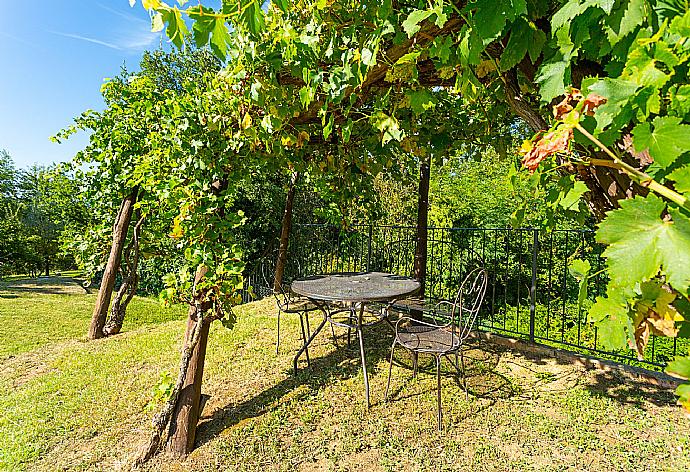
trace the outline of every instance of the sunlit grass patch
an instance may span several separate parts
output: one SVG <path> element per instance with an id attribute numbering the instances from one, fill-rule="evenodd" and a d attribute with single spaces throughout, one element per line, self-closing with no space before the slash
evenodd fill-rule
<path id="1" fill-rule="evenodd" d="M 145 470 L 232 470 L 236 471 L 295 470 L 641 470 L 660 456 L 671 471 L 690 469 L 690 428 L 675 404 L 673 394 L 553 360 L 530 358 L 483 343 L 467 352 L 470 397 L 468 401 L 451 365 L 445 363 L 443 377 L 444 432 L 436 432 L 434 362 L 421 357 L 419 376 L 412 379 L 409 356 L 402 350 L 396 351 L 391 402 L 384 401 L 391 337 L 384 325 L 365 331 L 373 407 L 366 409 L 357 342 L 347 349 L 345 331 L 339 330 L 336 348 L 327 329 L 313 342 L 311 367 L 301 360 L 298 376 L 292 375 L 292 358 L 299 345 L 297 317 L 284 317 L 280 354 L 275 354 L 275 311 L 272 299 L 237 307 L 238 323 L 232 331 L 214 323 L 210 334 L 203 390 L 209 397 L 199 426 L 196 449 L 184 463 L 161 454 Z M 16 342 L 14 357 L 0 360 L 0 386 L 7 394 L 0 399 L 0 470 L 119 470 L 145 438 L 152 413 L 146 407 L 161 373 L 175 375 L 184 325 L 182 308 L 177 313 L 178 320 L 169 321 L 165 311 L 156 323 L 152 301 L 138 300 L 142 321 L 131 320 L 128 333 L 90 343 L 83 340 L 92 301 L 91 295 L 20 294 L 27 303 L 34 303 L 34 324 L 53 323 L 57 332 L 34 349 L 29 340 L 37 334 L 17 327 L 0 333 L 0 341 Z M 69 324 L 56 323 L 61 314 L 80 302 L 89 308 Z"/>

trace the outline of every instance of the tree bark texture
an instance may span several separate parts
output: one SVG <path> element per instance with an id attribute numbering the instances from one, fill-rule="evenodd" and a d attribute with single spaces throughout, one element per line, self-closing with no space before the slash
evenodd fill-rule
<path id="1" fill-rule="evenodd" d="M 414 261 L 414 273 L 415 279 L 421 283 L 421 287 L 418 293 L 418 297 L 424 297 L 427 259 L 428 223 L 429 189 L 431 160 L 428 158 L 420 163 L 420 173 L 418 193 L 418 213 L 417 224 L 416 245 Z"/>
<path id="2" fill-rule="evenodd" d="M 121 285 L 113 300 L 110 315 L 103 329 L 104 333 L 108 336 L 117 334 L 121 331 L 126 314 L 127 307 L 135 295 L 137 290 L 139 278 L 138 275 L 138 265 L 140 254 L 140 238 L 141 228 L 144 221 L 140 214 L 139 210 L 137 210 L 137 222 L 134 227 L 132 238 L 129 245 L 123 251 L 124 266 L 122 272 L 123 276 L 123 280 Z"/>
<path id="3" fill-rule="evenodd" d="M 113 232 L 111 249 L 96 301 L 88 334 L 88 339 L 97 339 L 105 336 L 103 329 L 105 324 L 115 282 L 116 275 L 119 270 L 122 252 L 124 247 L 133 211 L 133 208 L 137 198 L 138 188 L 136 188 L 123 200 L 114 225 Z"/>
<path id="4" fill-rule="evenodd" d="M 175 425 L 175 433 L 178 437 L 177 442 L 186 446 L 191 443 L 193 447 L 198 418 L 200 401 L 193 402 L 196 388 L 188 388 L 191 379 L 196 382 L 200 391 L 205 353 L 205 346 L 208 336 L 208 329 L 213 318 L 209 317 L 203 317 L 203 308 L 192 305 L 189 311 L 188 321 L 177 380 L 170 397 L 161 410 L 154 418 L 152 423 L 153 429 L 148 441 L 138 452 L 134 460 L 134 465 L 139 466 L 151 459 L 160 448 L 164 431 L 169 424 Z M 195 274 L 195 284 L 205 276 L 206 268 L 202 268 Z M 192 430 L 186 426 L 192 418 L 189 413 L 194 413 L 194 409 L 196 416 Z M 203 352 L 198 347 L 203 338 L 204 342 Z M 180 423 L 181 418 L 185 419 L 188 423 Z M 194 370 L 190 373 L 190 368 L 194 365 Z"/>
<path id="5" fill-rule="evenodd" d="M 190 307 L 184 345 L 190 345 L 197 327 L 198 323 L 203 323 L 199 329 L 198 339 L 193 348 L 178 400 L 171 419 L 168 443 L 168 448 L 175 457 L 184 457 L 193 450 L 196 434 L 196 430 L 201 410 L 201 390 L 207 343 L 210 325 L 209 321 L 199 319 L 196 315 L 196 307 Z"/>
<path id="6" fill-rule="evenodd" d="M 299 172 L 293 172 L 291 178 L 286 199 L 286 203 L 281 225 L 281 231 L 279 245 L 279 249 L 276 262 L 273 285 L 274 291 L 280 292 L 285 268 L 287 261 L 287 253 L 291 228 L 292 220 L 294 196 L 295 196 L 296 186 L 299 176 Z"/>

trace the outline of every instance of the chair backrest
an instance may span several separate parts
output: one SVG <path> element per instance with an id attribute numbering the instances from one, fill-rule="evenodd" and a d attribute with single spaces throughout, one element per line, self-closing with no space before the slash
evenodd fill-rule
<path id="1" fill-rule="evenodd" d="M 283 282 L 276 291 L 274 287 L 274 279 L 275 267 L 279 251 L 276 248 L 261 265 L 261 273 L 266 292 L 272 294 L 275 298 L 280 308 L 286 307 L 291 301 L 292 292 L 290 291 L 289 281 L 286 281 L 286 274 L 294 272 L 285 270 L 284 275 Z M 292 277 L 296 278 L 302 275 L 301 267 L 298 260 L 286 262 L 286 266 L 291 263 L 297 271 Z"/>
<path id="2" fill-rule="evenodd" d="M 475 323 L 486 293 L 488 282 L 488 274 L 486 270 L 480 267 L 470 271 L 463 281 L 454 301 L 451 320 L 454 334 L 458 335 L 461 341 L 468 337 L 472 328 Z"/>

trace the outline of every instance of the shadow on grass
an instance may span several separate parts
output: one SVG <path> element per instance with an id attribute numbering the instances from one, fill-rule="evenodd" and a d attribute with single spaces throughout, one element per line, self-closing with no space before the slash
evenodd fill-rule
<path id="1" fill-rule="evenodd" d="M 88 290 L 84 288 L 80 279 L 69 277 L 55 277 L 27 278 L 12 280 L 0 281 L 0 290 L 21 293 L 29 293 L 53 295 L 86 294 Z M 0 294 L 1 298 L 16 298 L 19 296 L 12 294 Z"/>
<path id="2" fill-rule="evenodd" d="M 290 368 L 288 377 L 253 397 L 242 402 L 229 404 L 215 410 L 212 415 L 200 422 L 197 431 L 196 447 L 200 447 L 217 437 L 222 431 L 247 419 L 259 417 L 267 412 L 281 399 L 300 386 L 307 386 L 314 394 L 335 380 L 345 380 L 359 375 L 361 368 L 358 343 L 355 335 L 349 348 L 345 336 L 339 336 L 338 347 L 334 349 L 324 356 L 311 359 L 311 366 L 301 368 L 295 376 Z M 501 351 L 495 350 L 486 343 L 481 343 L 481 350 L 475 348 L 466 355 L 466 361 L 468 385 L 472 397 L 491 400 L 478 409 L 473 408 L 470 414 L 475 415 L 501 398 L 508 398 L 514 394 L 510 381 L 494 370 L 500 358 Z M 392 340 L 390 329 L 382 324 L 364 331 L 367 366 L 370 383 L 376 374 L 387 375 L 388 362 Z M 452 377 L 461 384 L 455 369 L 442 372 L 445 377 Z M 330 334 L 326 332 L 327 326 L 319 336 L 330 341 Z M 389 401 L 401 401 L 409 397 L 396 397 L 394 392 Z M 420 361 L 420 375 L 426 375 L 426 366 Z M 411 366 L 402 362 L 398 367 L 411 370 Z M 361 399 L 364 403 L 364 386 L 362 382 L 361 389 Z M 379 366 L 385 364 L 385 368 L 383 373 Z M 372 407 L 380 403 L 372 400 Z M 377 396 L 372 388 L 372 397 Z M 449 398 L 443 401 L 453 401 Z M 435 372 L 435 363 L 432 371 Z"/>
<path id="3" fill-rule="evenodd" d="M 627 374 L 614 370 L 603 370 L 583 369 L 580 373 L 577 383 L 587 390 L 593 397 L 610 398 L 621 404 L 633 405 L 638 408 L 644 409 L 647 402 L 659 407 L 675 405 L 677 400 L 670 389 L 642 380 L 637 380 Z M 496 350 L 509 350 L 516 357 L 521 357 L 536 365 L 547 365 L 554 362 L 560 366 L 573 366 L 578 365 L 577 361 L 566 356 L 551 357 L 521 349 L 510 349 L 506 347 L 495 345 Z M 651 376 L 656 372 L 647 371 Z M 581 354 L 573 353 L 574 357 Z M 588 370 L 593 375 L 587 375 Z"/>
<path id="4" fill-rule="evenodd" d="M 623 378 L 620 374 L 616 374 L 612 372 L 601 371 L 594 374 L 595 382 L 586 386 L 586 388 L 593 397 L 608 398 L 615 400 L 620 403 L 634 406 L 640 409 L 644 409 L 650 403 L 658 407 L 663 407 L 672 406 L 677 404 L 677 399 L 671 390 L 645 382 L 636 382 L 630 379 Z"/>

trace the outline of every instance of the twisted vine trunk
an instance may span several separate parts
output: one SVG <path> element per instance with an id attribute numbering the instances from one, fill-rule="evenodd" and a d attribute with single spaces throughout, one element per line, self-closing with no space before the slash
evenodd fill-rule
<path id="1" fill-rule="evenodd" d="M 193 451 L 198 421 L 201 413 L 201 391 L 207 343 L 211 319 L 205 319 L 199 316 L 197 308 L 192 306 L 189 311 L 185 339 L 185 345 L 191 349 L 180 391 L 171 417 L 168 438 L 168 448 L 174 457 L 183 457 Z M 205 270 L 196 274 L 200 281 L 205 274 Z"/>
<path id="2" fill-rule="evenodd" d="M 121 330 L 126 316 L 126 311 L 129 304 L 135 295 L 137 290 L 139 278 L 138 275 L 138 265 L 140 254 L 140 237 L 141 229 L 144 220 L 137 209 L 137 222 L 134 227 L 132 239 L 129 245 L 125 248 L 123 253 L 125 264 L 125 269 L 123 272 L 123 282 L 113 300 L 110 315 L 105 325 L 103 330 L 106 336 L 118 334 Z"/>
<path id="3" fill-rule="evenodd" d="M 112 244 L 111 249 L 96 301 L 88 334 L 88 339 L 92 340 L 104 337 L 105 334 L 103 329 L 105 325 L 116 277 L 121 263 L 121 258 L 132 216 L 134 204 L 136 203 L 138 192 L 138 187 L 135 187 L 129 195 L 123 199 L 113 229 Z"/>
<path id="4" fill-rule="evenodd" d="M 431 160 L 428 158 L 420 163 L 420 175 L 418 193 L 418 214 L 416 232 L 416 246 L 414 260 L 414 273 L 415 279 L 421 283 L 421 287 L 418 296 L 423 298 L 425 293 L 425 286 L 427 255 L 428 231 L 429 181 L 430 183 L 430 170 Z"/>
<path id="5" fill-rule="evenodd" d="M 286 199 L 286 204 L 282 220 L 278 255 L 277 258 L 273 286 L 275 292 L 280 292 L 285 268 L 287 261 L 287 252 L 292 221 L 293 207 L 296 186 L 299 176 L 299 172 L 294 171 L 292 174 Z"/>
<path id="6" fill-rule="evenodd" d="M 188 321 L 177 380 L 170 397 L 161 410 L 154 418 L 152 422 L 153 429 L 148 441 L 138 452 L 134 462 L 134 466 L 140 466 L 152 458 L 161 447 L 164 433 L 170 423 L 170 429 L 169 440 L 173 453 L 177 455 L 186 455 L 193 446 L 199 413 L 201 382 L 210 322 L 214 319 L 202 315 L 208 307 L 193 305 L 189 308 Z M 195 285 L 204 278 L 207 269 L 203 267 L 195 274 Z"/>

